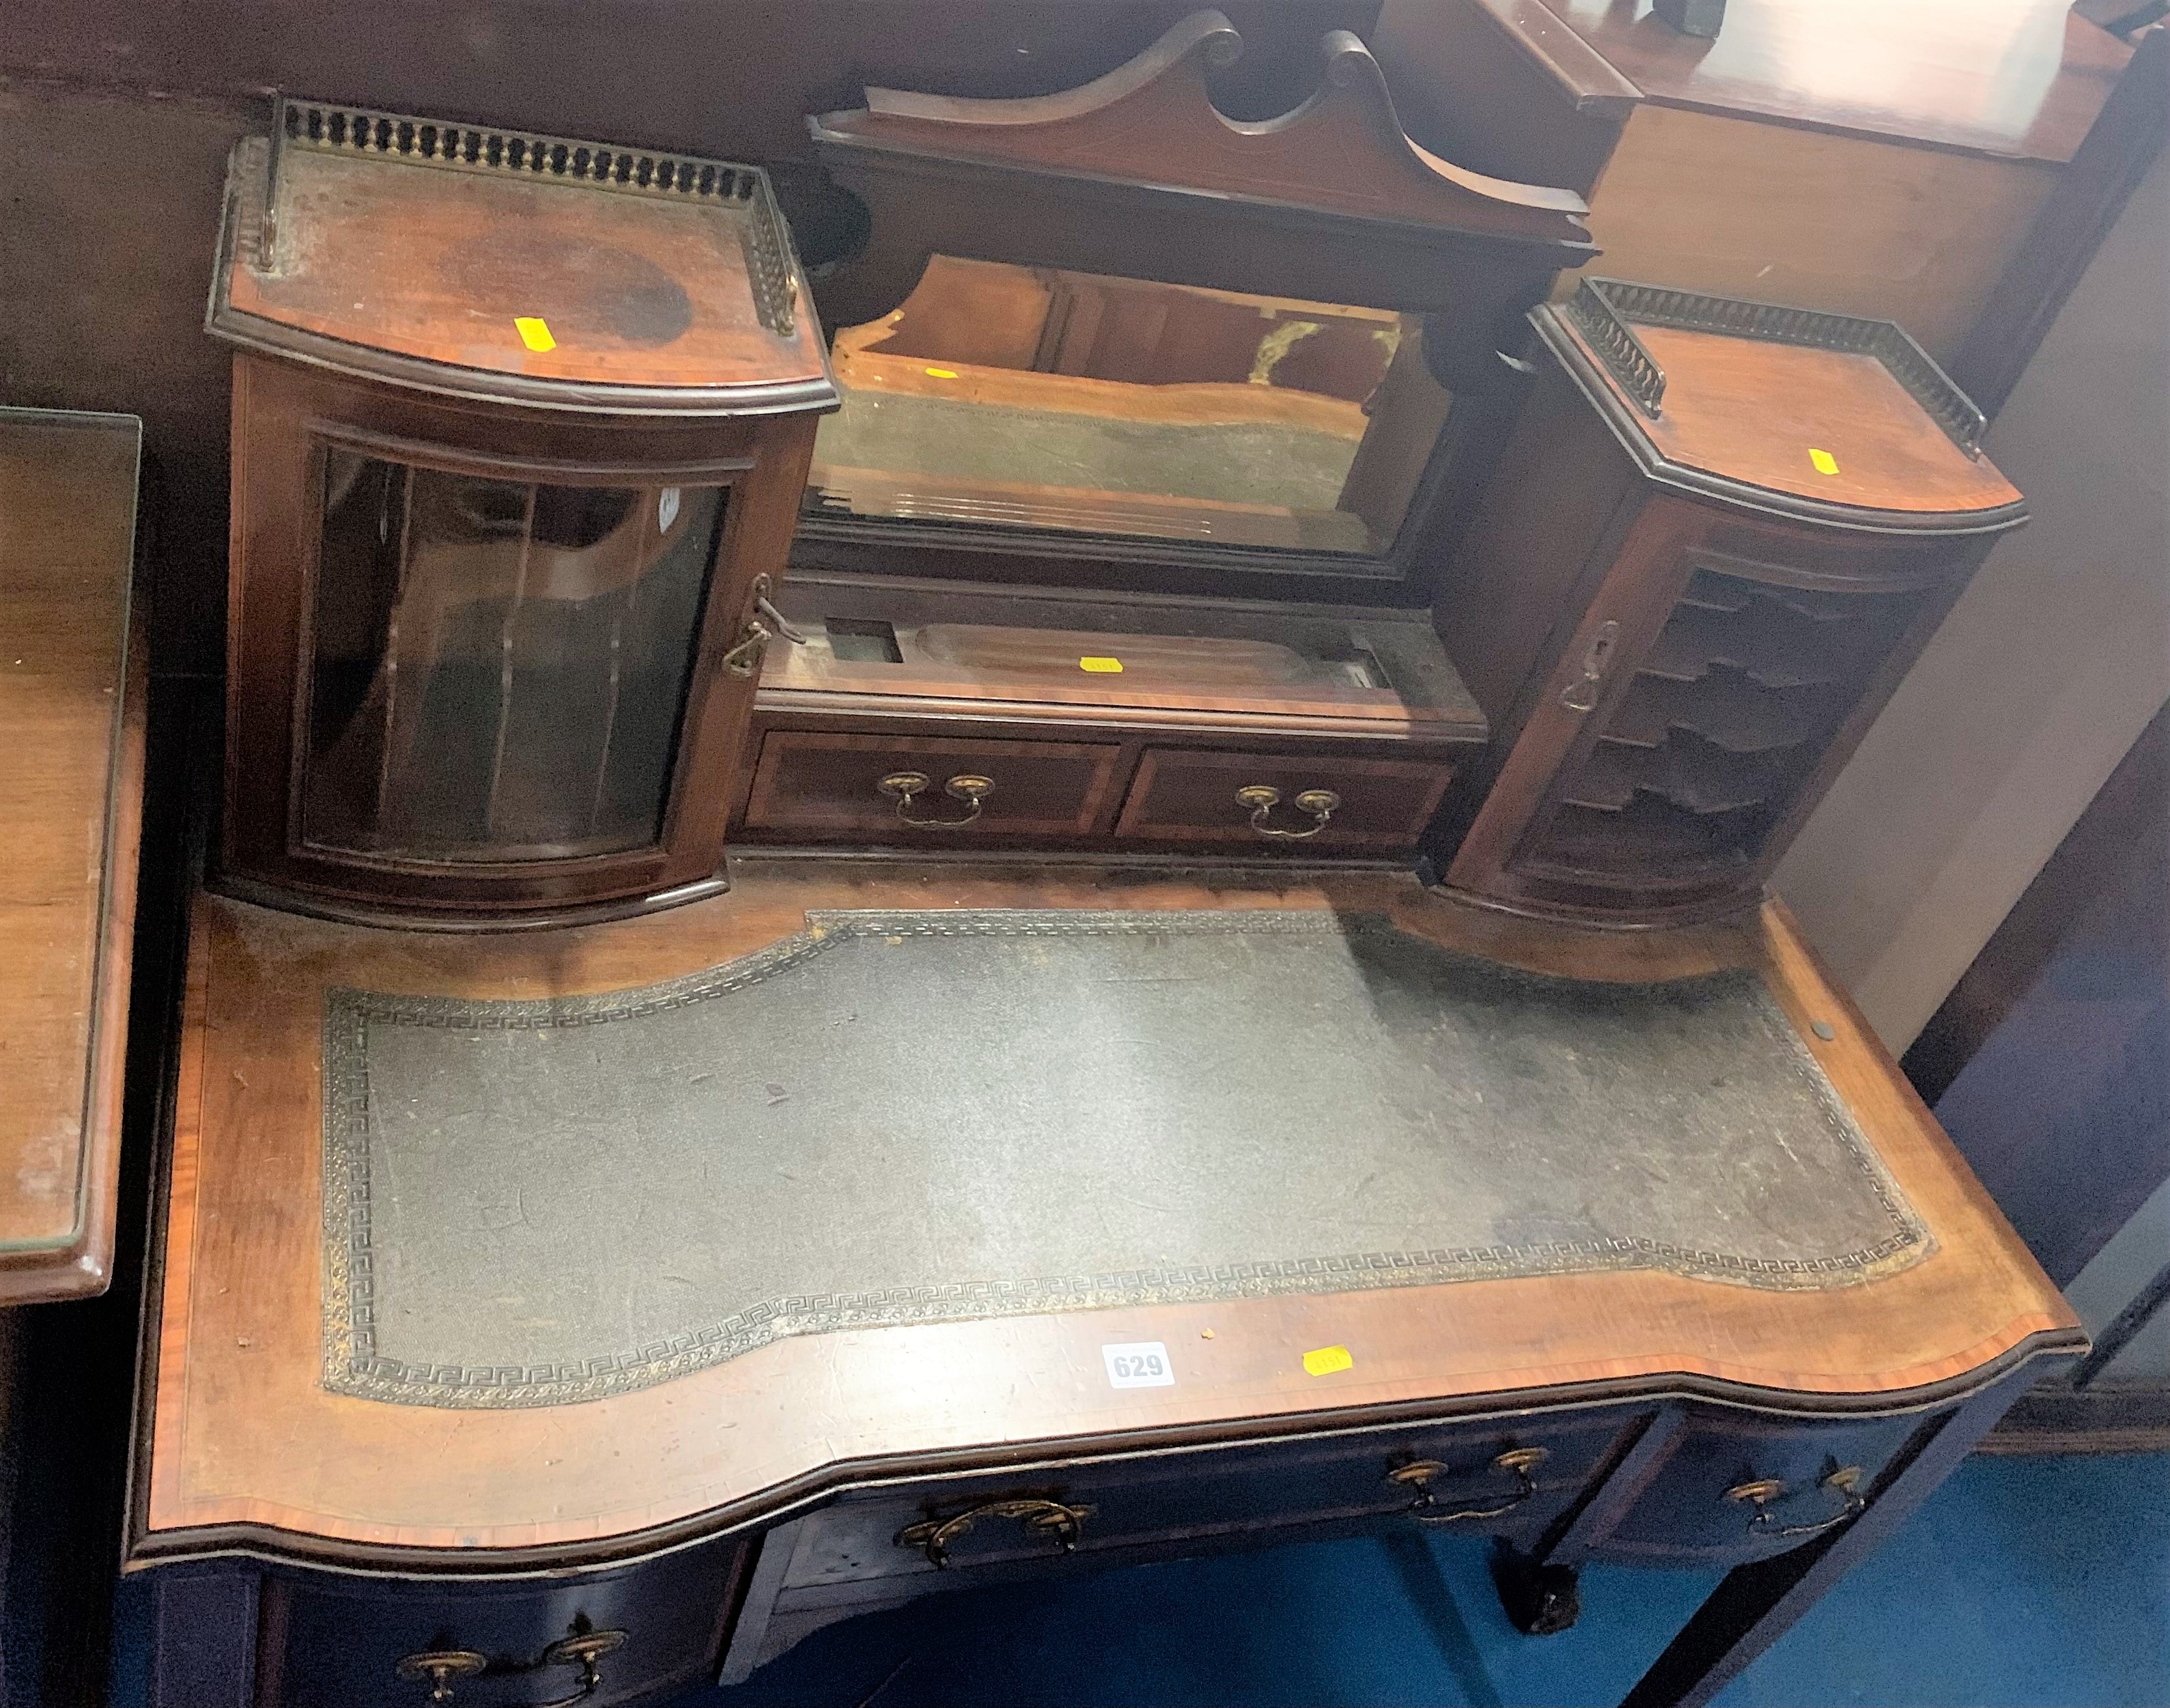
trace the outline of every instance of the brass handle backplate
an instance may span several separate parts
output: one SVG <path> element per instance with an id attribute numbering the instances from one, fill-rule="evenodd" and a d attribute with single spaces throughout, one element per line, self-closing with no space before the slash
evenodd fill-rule
<path id="1" fill-rule="evenodd" d="M 404 1680 L 427 1679 L 430 1686 L 428 1700 L 434 1704 L 451 1703 L 454 1699 L 452 1681 L 479 1675 L 489 1664 L 488 1657 L 478 1652 L 462 1650 L 423 1651 L 404 1657 L 395 1663 L 395 1675 Z"/>
<path id="2" fill-rule="evenodd" d="M 1531 1473 L 1549 1459 L 1548 1450 L 1539 1446 L 1507 1449 L 1491 1460 L 1491 1470 L 1512 1474 L 1517 1484 L 1513 1492 L 1494 1504 L 1451 1509 L 1440 1507 L 1433 1484 L 1449 1475 L 1449 1467 L 1441 1461 L 1421 1460 L 1400 1466 L 1388 1472 L 1388 1481 L 1414 1492 L 1407 1513 L 1420 1523 L 1438 1524 L 1498 1519 L 1533 1497 L 1538 1491 Z"/>
<path id="3" fill-rule="evenodd" d="M 1617 645 L 1620 623 L 1608 619 L 1595 631 L 1585 653 L 1579 677 L 1562 694 L 1561 703 L 1566 709 L 1585 713 L 1595 708 L 1604 679 Z"/>
<path id="4" fill-rule="evenodd" d="M 942 786 L 944 794 L 967 804 L 968 810 L 958 817 L 944 818 L 916 816 L 911 810 L 912 801 L 933 785 L 927 774 L 917 771 L 898 771 L 883 777 L 876 785 L 882 793 L 895 798 L 896 816 L 901 822 L 919 829 L 954 828 L 970 824 L 980 818 L 985 800 L 996 789 L 994 782 L 984 775 L 967 773 L 953 776 Z"/>
<path id="5" fill-rule="evenodd" d="M 548 1645 L 533 1663 L 508 1664 L 503 1670 L 518 1675 L 559 1666 L 576 1666 L 580 1670 L 579 1685 L 574 1691 L 533 1708 L 570 1708 L 593 1695 L 601 1688 L 600 1659 L 623 1646 L 629 1635 L 621 1629 L 580 1632 Z M 487 1656 L 475 1651 L 449 1649 L 418 1652 L 403 1657 L 394 1664 L 395 1675 L 404 1680 L 427 1680 L 430 1686 L 429 1702 L 448 1705 L 455 1700 L 453 1681 L 479 1676 L 492 1665 Z"/>
<path id="6" fill-rule="evenodd" d="M 1238 804 L 1250 809 L 1249 825 L 1258 835 L 1284 840 L 1306 840 L 1324 830 L 1333 813 L 1341 806 L 1341 798 L 1334 791 L 1321 788 L 1307 789 L 1295 796 L 1291 805 L 1311 816 L 1313 821 L 1307 829 L 1291 830 L 1274 825 L 1269 820 L 1273 810 L 1283 799 L 1277 787 L 1254 784 L 1238 790 L 1235 798 Z"/>
<path id="7" fill-rule="evenodd" d="M 995 1519 L 1018 1520 L 1028 1532 L 1053 1538 L 1061 1554 L 1073 1552 L 1078 1545 L 1082 1524 L 1095 1508 L 1042 1498 L 1017 1498 L 986 1503 L 945 1519 L 928 1519 L 904 1527 L 894 1538 L 896 1546 L 922 1551 L 930 1565 L 943 1570 L 949 1567 L 949 1545 L 970 1531 L 980 1520 Z"/>
<path id="8" fill-rule="evenodd" d="M 1863 1475 L 1862 1466 L 1851 1465 L 1836 1469 L 1821 1478 L 1817 1486 L 1841 1497 L 1839 1509 L 1823 1519 L 1804 1524 L 1782 1524 L 1776 1521 L 1771 1506 L 1793 1492 L 1785 1481 L 1773 1478 L 1758 1479 L 1736 1485 L 1724 1492 L 1727 1500 L 1751 1504 L 1754 1509 L 1747 1524 L 1750 1535 L 1778 1538 L 1801 1538 L 1814 1535 L 1850 1521 L 1865 1509 L 1866 1502 L 1858 1486 Z"/>

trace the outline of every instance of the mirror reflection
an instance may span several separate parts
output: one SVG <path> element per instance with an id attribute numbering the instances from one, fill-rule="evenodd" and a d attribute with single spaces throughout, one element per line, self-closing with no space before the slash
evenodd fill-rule
<path id="1" fill-rule="evenodd" d="M 1377 555 L 1390 549 L 1446 415 L 1450 397 L 1424 367 L 1419 318 L 1387 311 L 936 256 L 906 302 L 882 319 L 838 331 L 832 354 L 845 403 L 820 425 L 808 499 L 815 513 L 1121 535 L 1319 552 Z"/>

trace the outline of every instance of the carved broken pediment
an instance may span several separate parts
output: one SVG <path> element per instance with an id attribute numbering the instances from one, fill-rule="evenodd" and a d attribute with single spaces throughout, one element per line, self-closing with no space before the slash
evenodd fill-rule
<path id="1" fill-rule="evenodd" d="M 1382 70 L 1362 40 L 1344 29 L 1322 38 L 1323 77 L 1318 90 L 1288 114 L 1259 122 L 1233 121 L 1214 107 L 1205 83 L 1209 71 L 1229 66 L 1242 52 L 1242 37 L 1219 11 L 1192 13 L 1130 61 L 1077 88 L 1041 97 L 991 100 L 869 88 L 865 108 L 815 116 L 808 123 L 818 145 L 1081 176 L 1420 226 L 1554 243 L 1587 243 L 1586 204 L 1572 191 L 1489 179 L 1423 150 L 1403 133 Z"/>

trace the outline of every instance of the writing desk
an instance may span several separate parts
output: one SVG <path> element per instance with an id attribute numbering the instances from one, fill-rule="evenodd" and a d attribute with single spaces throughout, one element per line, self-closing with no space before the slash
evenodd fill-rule
<path id="1" fill-rule="evenodd" d="M 477 937 L 371 931 L 200 897 L 195 911 L 127 1564 L 154 1577 L 153 1700 L 165 1703 L 615 1700 L 751 1670 L 819 1625 L 956 1584 L 1422 1522 L 1491 1535 L 1510 1614 L 1537 1631 L 1572 1620 L 1576 1566 L 1593 1557 L 1734 1568 L 1634 1693 L 1638 1703 L 1706 1700 L 1918 1503 L 2022 1389 L 2084 1344 L 2075 1321 L 1777 903 L 1722 924 L 1634 933 L 1544 926 L 1450 902 L 1402 874 L 767 857 L 735 862 L 729 894 L 616 924 Z"/>

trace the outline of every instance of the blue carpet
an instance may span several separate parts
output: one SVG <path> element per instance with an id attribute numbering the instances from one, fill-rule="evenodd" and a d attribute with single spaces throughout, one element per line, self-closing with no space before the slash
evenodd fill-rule
<path id="1" fill-rule="evenodd" d="M 1050 1708 L 1277 1708 L 1277 1705 L 1578 1705 L 1616 1702 L 1717 1579 L 1709 1572 L 1593 1567 L 1583 1575 L 1581 1622 L 1561 1636 L 1526 1639 L 1508 1626 L 1489 1588 L 1481 1546 L 1464 1539 L 1413 1533 L 1077 1576 L 1054 1584 L 952 1593 L 820 1631 L 741 1686 L 685 1696 L 678 1708 L 909 1708 L 1043 1705 Z M 1720 1708 L 1820 1708 L 1820 1705 L 2170 1707 L 2170 1456 L 1971 1459 L 1883 1551 L 1855 1572 L 1720 1698 Z"/>

